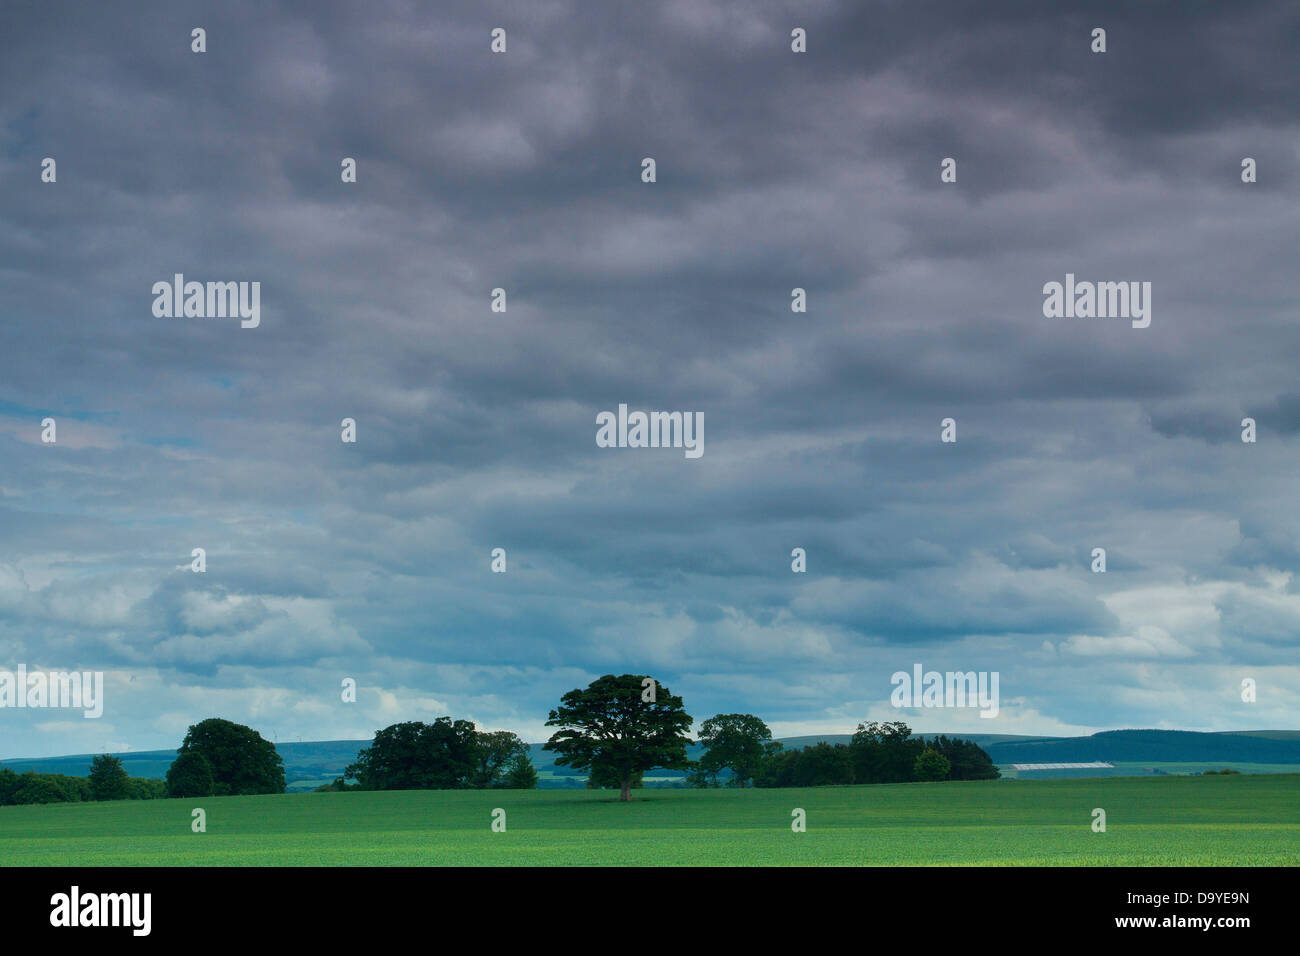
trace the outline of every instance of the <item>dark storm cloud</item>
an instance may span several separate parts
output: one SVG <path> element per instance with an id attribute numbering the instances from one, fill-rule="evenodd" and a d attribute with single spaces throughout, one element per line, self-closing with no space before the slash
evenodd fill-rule
<path id="1" fill-rule="evenodd" d="M 76 743 L 22 727 L 5 741 L 13 752 L 172 745 L 187 721 L 221 710 L 315 737 L 346 736 L 445 710 L 535 737 L 559 693 L 603 671 L 651 670 L 687 696 L 694 714 L 751 710 L 789 729 L 850 729 L 859 718 L 888 715 L 889 673 L 912 663 L 1003 671 L 1005 731 L 1153 724 L 1222 728 L 1284 723 L 1300 674 L 1277 663 L 1297 599 L 1295 259 L 1300 16 L 1293 4 L 998 4 L 663 2 L 464 3 L 4 4 L 0 19 L 0 655 L 17 663 L 113 668 L 125 675 L 103 726 Z M 618 407 L 703 411 L 705 455 L 596 448 L 594 415 Z M 1042 285 L 1065 277 L 1153 282 L 1153 324 L 1043 318 Z M 151 285 L 180 271 L 189 279 L 261 281 L 262 323 L 153 317 Z M 1272 668 L 1279 695 L 1265 714 L 1231 708 L 1239 667 Z M 363 686 L 357 712 L 336 705 L 342 675 Z M 493 26 L 510 31 L 506 56 L 487 52 Z M 789 53 L 791 27 L 808 29 L 809 53 Z M 1259 420 L 1259 444 L 1239 442 L 1243 416 Z M 38 181 L 42 157 L 58 159 L 58 184 Z M 187 571 L 193 547 L 208 551 L 206 577 Z M 939 443 L 940 419 L 958 419 L 958 443 Z M 1259 183 L 1240 183 L 1242 157 L 1259 160 Z M 207 28 L 208 53 L 189 52 L 191 27 Z M 958 184 L 939 183 L 939 162 L 957 158 Z M 343 156 L 358 159 L 358 183 L 338 181 Z M 508 549 L 509 572 L 489 572 L 491 548 Z M 40 443 L 44 416 L 58 419 L 59 444 Z M 1108 53 L 1088 51 L 1093 26 L 1107 28 Z M 338 441 L 343 417 L 357 419 L 358 444 Z M 487 310 L 492 288 L 507 289 L 508 313 Z M 1108 549 L 1107 574 L 1089 572 L 1093 547 Z M 658 160 L 658 183 L 639 182 L 644 156 Z M 793 548 L 807 549 L 808 574 L 790 573 Z M 793 287 L 807 289 L 808 312 L 789 311 Z"/>

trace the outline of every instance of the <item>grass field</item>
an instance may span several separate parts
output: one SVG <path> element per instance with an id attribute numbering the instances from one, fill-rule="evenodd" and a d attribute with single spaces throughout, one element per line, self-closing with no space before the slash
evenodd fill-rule
<path id="1" fill-rule="evenodd" d="M 750 865 L 1300 865 L 1300 774 L 1226 777 L 1166 777 L 916 784 L 777 790 L 645 790 L 629 805 L 602 791 L 434 791 L 330 793 L 253 797 L 0 807 L 0 863 L 7 865 Z M 207 811 L 207 833 L 191 833 L 191 810 L 198 805 Z M 791 832 L 791 811 L 798 806 L 807 812 L 807 833 Z M 491 832 L 491 812 L 498 806 L 507 812 L 507 832 Z M 1095 806 L 1107 812 L 1107 833 L 1093 833 L 1090 826 Z"/>

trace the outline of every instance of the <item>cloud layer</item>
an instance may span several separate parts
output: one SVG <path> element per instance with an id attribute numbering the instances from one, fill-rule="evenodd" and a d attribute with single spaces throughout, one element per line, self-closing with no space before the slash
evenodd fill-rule
<path id="1" fill-rule="evenodd" d="M 1296 260 L 1300 237 L 1300 12 L 1288 2 L 1142 6 L 679 2 L 650 4 L 446 3 L 150 5 L 4 4 L 0 24 L 0 667 L 106 670 L 105 717 L 85 722 L 58 711 L 0 711 L 0 757 L 176 745 L 189 722 L 221 714 L 283 738 L 365 737 L 387 723 L 451 713 L 536 740 L 560 694 L 604 672 L 652 672 L 685 697 L 692 715 L 754 711 L 780 732 L 849 731 L 860 719 L 904 717 L 920 730 L 1049 733 L 1131 726 L 1221 730 L 1292 726 L 1300 703 L 1300 520 L 1294 492 L 1300 424 Z M 893 710 L 888 676 L 912 667 L 1001 672 L 1001 713 Z M 595 415 L 618 406 L 704 412 L 705 454 L 595 447 Z M 151 285 L 172 278 L 261 281 L 263 321 L 153 318 Z M 1065 278 L 1152 282 L 1152 322 L 1043 318 L 1042 285 Z M 1090 53 L 1092 27 L 1107 28 L 1108 52 Z M 489 52 L 494 26 L 508 30 L 508 53 Z M 1258 443 L 1240 442 L 1242 417 L 1258 420 Z M 808 53 L 789 51 L 794 26 L 808 30 Z M 339 701 L 344 676 L 359 682 L 357 704 Z M 58 444 L 41 443 L 42 418 L 57 419 Z M 342 157 L 357 159 L 357 183 L 339 181 Z M 957 159 L 958 182 L 940 183 L 942 158 Z M 488 570 L 494 547 L 507 549 L 508 573 Z M 192 27 L 207 29 L 207 53 L 190 52 Z M 1107 573 L 1090 573 L 1092 548 L 1107 549 Z M 342 418 L 357 420 L 357 444 L 339 441 Z M 792 288 L 807 289 L 808 312 L 790 312 Z M 57 159 L 58 183 L 39 181 L 45 156 Z M 939 442 L 944 417 L 958 421 L 957 443 Z M 207 550 L 207 573 L 188 571 L 194 547 Z M 794 547 L 807 549 L 808 573 L 790 572 Z M 1241 679 L 1258 681 L 1259 701 L 1241 702 Z M 1245 156 L 1258 161 L 1258 183 L 1240 181 Z M 489 311 L 494 287 L 507 290 L 508 312 Z M 645 156 L 656 158 L 658 182 L 640 182 Z"/>

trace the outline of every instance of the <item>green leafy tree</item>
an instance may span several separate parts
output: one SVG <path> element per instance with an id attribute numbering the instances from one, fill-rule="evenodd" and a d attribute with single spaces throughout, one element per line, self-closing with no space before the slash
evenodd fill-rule
<path id="1" fill-rule="evenodd" d="M 920 739 L 911 737 L 911 729 L 903 722 L 869 722 L 859 725 L 849 746 L 854 768 L 855 782 L 860 783 L 882 783 L 907 782 L 914 779 L 914 766 L 916 758 L 926 748 Z"/>
<path id="2" fill-rule="evenodd" d="M 503 786 L 508 789 L 534 789 L 538 787 L 539 776 L 527 752 L 514 755 L 509 765 L 505 769 L 504 782 Z"/>
<path id="3" fill-rule="evenodd" d="M 71 791 L 55 779 L 57 775 L 26 772 L 20 775 L 22 781 L 13 797 L 13 804 L 22 805 L 64 802 L 75 802 L 76 798 Z"/>
<path id="4" fill-rule="evenodd" d="M 690 769 L 686 751 L 692 719 L 685 711 L 683 701 L 661 685 L 649 684 L 654 700 L 646 699 L 648 677 L 626 674 L 620 676 L 604 675 L 585 688 L 565 693 L 558 708 L 551 711 L 546 725 L 559 728 L 543 747 L 558 754 L 555 764 L 615 776 L 619 782 L 620 801 L 629 801 L 634 774 L 658 767 L 670 769 Z"/>
<path id="5" fill-rule="evenodd" d="M 479 736 L 473 723 L 444 716 L 431 723 L 413 721 L 394 724 L 377 732 L 371 746 L 360 751 L 356 762 L 346 768 L 344 778 L 357 780 L 362 790 L 461 789 L 474 787 L 480 764 Z"/>
<path id="6" fill-rule="evenodd" d="M 13 798 L 13 802 L 20 804 L 59 802 L 83 802 L 93 800 L 89 778 L 53 773 L 45 774 L 28 771 L 19 776 L 20 785 Z"/>
<path id="7" fill-rule="evenodd" d="M 932 749 L 926 749 L 914 760 L 914 777 L 919 781 L 930 782 L 943 780 L 948 777 L 951 766 L 947 758 L 937 751 Z"/>
<path id="8" fill-rule="evenodd" d="M 8 768 L 0 767 L 0 806 L 12 805 L 14 795 L 22 784 L 20 776 Z"/>
<path id="9" fill-rule="evenodd" d="M 215 795 L 215 781 L 212 765 L 204 754 L 195 750 L 181 752 L 166 772 L 165 781 L 168 797 L 203 797 Z"/>
<path id="10" fill-rule="evenodd" d="M 703 769 L 699 761 L 692 761 L 686 775 L 686 786 L 697 788 L 716 788 L 720 786 L 716 773 L 711 773 Z"/>
<path id="11" fill-rule="evenodd" d="M 503 787 L 508 769 L 520 755 L 527 761 L 528 747 L 515 733 L 507 731 L 476 732 L 476 764 L 473 777 L 473 786 L 481 788 Z"/>
<path id="12" fill-rule="evenodd" d="M 131 796 L 129 778 L 119 758 L 106 754 L 93 757 L 89 778 L 91 791 L 95 801 L 127 799 Z"/>
<path id="13" fill-rule="evenodd" d="M 727 785 L 743 787 L 752 781 L 765 754 L 765 745 L 772 740 L 771 730 L 760 718 L 749 714 L 725 714 L 712 717 L 702 724 L 699 739 L 707 749 L 698 762 L 697 774 L 702 774 L 716 780 L 717 774 L 724 769 L 732 773 Z"/>
<path id="14" fill-rule="evenodd" d="M 794 771 L 798 757 L 798 750 L 785 750 L 780 742 L 774 741 L 765 745 L 765 751 L 754 777 L 755 787 L 786 787 L 794 785 Z"/>
<path id="15" fill-rule="evenodd" d="M 285 792 L 285 776 L 282 759 L 273 744 L 250 727 L 219 718 L 211 718 L 191 726 L 178 753 L 201 753 L 211 765 L 214 782 L 214 794 L 218 796 L 277 793 Z"/>
<path id="16" fill-rule="evenodd" d="M 617 769 L 596 764 L 592 766 L 586 782 L 586 789 L 622 789 L 622 779 Z M 641 789 L 644 785 L 642 770 L 632 774 L 630 789 Z"/>
<path id="17" fill-rule="evenodd" d="M 132 777 L 128 779 L 129 799 L 161 799 L 167 797 L 167 789 L 165 781 L 156 779 Z"/>
<path id="18" fill-rule="evenodd" d="M 794 785 L 803 787 L 853 784 L 854 780 L 853 762 L 849 748 L 845 745 L 822 742 L 798 751 L 794 771 Z"/>
<path id="19" fill-rule="evenodd" d="M 925 747 L 937 751 L 947 758 L 951 767 L 947 779 L 956 780 L 973 780 L 998 779 L 1001 775 L 989 754 L 972 741 L 939 735 L 931 740 L 923 741 Z"/>

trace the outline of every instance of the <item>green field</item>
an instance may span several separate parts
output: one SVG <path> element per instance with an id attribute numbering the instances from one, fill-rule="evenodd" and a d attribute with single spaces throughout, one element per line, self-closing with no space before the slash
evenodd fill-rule
<path id="1" fill-rule="evenodd" d="M 607 791 L 447 791 L 359 792 L 0 807 L 0 863 L 7 865 L 964 865 L 1300 865 L 1300 774 L 1255 776 L 1115 778 L 888 785 L 777 790 L 643 790 L 627 805 Z M 199 805 L 207 811 L 207 833 L 192 834 L 190 810 Z M 1093 833 L 1090 826 L 1094 806 L 1107 810 L 1107 833 Z M 791 832 L 791 811 L 798 806 L 807 812 L 807 833 Z M 507 832 L 491 832 L 491 812 L 498 806 L 507 812 Z"/>

